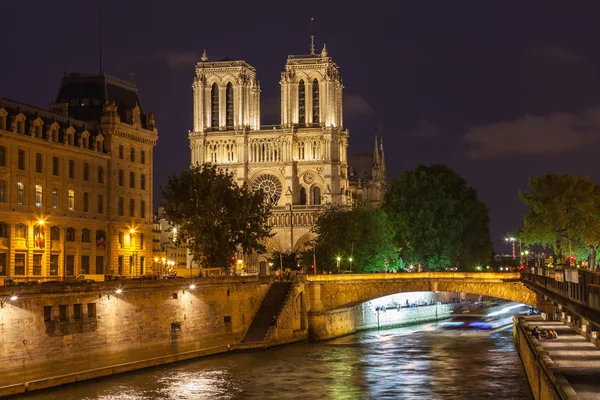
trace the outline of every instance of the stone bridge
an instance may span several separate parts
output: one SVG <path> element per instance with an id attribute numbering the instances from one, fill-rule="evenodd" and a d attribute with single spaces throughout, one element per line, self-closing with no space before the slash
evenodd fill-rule
<path id="1" fill-rule="evenodd" d="M 536 302 L 536 294 L 525 286 L 521 280 L 519 273 L 480 273 L 458 272 L 424 272 L 422 273 L 371 274 L 306 275 L 304 278 L 309 300 L 308 315 L 311 334 L 314 339 L 325 339 L 354 332 L 356 324 L 357 306 L 365 302 L 388 295 L 404 292 L 433 291 L 454 292 L 474 294 L 499 298 L 535 306 Z"/>

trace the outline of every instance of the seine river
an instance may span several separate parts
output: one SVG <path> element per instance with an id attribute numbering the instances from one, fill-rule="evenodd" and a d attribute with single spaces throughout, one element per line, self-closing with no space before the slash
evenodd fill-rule
<path id="1" fill-rule="evenodd" d="M 532 399 L 523 367 L 513 343 L 510 329 L 494 333 L 442 330 L 433 323 L 403 328 L 364 332 L 325 342 L 297 344 L 268 350 L 216 356 L 89 382 L 84 382 L 27 396 L 26 399 L 117 399 L 121 400 L 156 399 L 211 399 L 271 399 L 275 400 L 294 399 L 455 399 L 459 400 L 506 399 Z"/>

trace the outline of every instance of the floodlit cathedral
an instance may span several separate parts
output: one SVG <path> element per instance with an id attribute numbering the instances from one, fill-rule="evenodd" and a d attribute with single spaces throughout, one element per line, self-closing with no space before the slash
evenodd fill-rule
<path id="1" fill-rule="evenodd" d="M 240 185 L 246 183 L 253 189 L 263 189 L 274 206 L 270 222 L 275 234 L 268 244 L 269 251 L 301 250 L 312 237 L 310 230 L 320 209 L 327 204 L 350 204 L 360 197 L 373 206 L 380 204 L 386 190 L 386 178 L 383 143 L 375 140 L 374 154 L 359 154 L 355 157 L 357 165 L 349 166 L 347 154 L 349 134 L 343 125 L 343 85 L 338 66 L 328 54 L 326 45 L 318 55 L 312 46 L 309 55 L 289 55 L 280 79 L 281 91 L 281 124 L 264 126 L 260 124 L 260 86 L 255 68 L 242 60 L 209 61 L 206 50 L 196 68 L 196 76 L 193 82 L 194 128 L 189 134 L 192 165 L 211 163 L 232 172 Z M 249 273 L 255 272 L 266 267 L 265 258 L 259 255 L 246 260 Z"/>

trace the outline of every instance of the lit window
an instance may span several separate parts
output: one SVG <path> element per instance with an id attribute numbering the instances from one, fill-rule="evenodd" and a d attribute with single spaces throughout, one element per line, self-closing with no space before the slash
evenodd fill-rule
<path id="1" fill-rule="evenodd" d="M 56 209 L 57 208 L 58 208 L 59 193 L 58 189 L 54 188 L 53 190 L 52 188 L 52 208 Z"/>
<path id="2" fill-rule="evenodd" d="M 5 203 L 6 201 L 6 181 L 2 180 L 0 180 L 0 203 Z"/>
<path id="3" fill-rule="evenodd" d="M 68 190 L 68 209 L 72 211 L 73 209 L 74 211 L 75 197 L 74 190 Z"/>
<path id="4" fill-rule="evenodd" d="M 38 207 L 42 207 L 43 200 L 42 191 L 42 186 L 40 185 L 35 185 L 35 206 Z"/>
<path id="5" fill-rule="evenodd" d="M 18 182 L 17 185 L 17 202 L 20 206 L 21 205 L 25 204 L 25 192 L 24 185 L 22 182 Z"/>

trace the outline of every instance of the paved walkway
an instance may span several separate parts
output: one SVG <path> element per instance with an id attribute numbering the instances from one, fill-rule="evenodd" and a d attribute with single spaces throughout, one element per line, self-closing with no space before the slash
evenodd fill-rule
<path id="1" fill-rule="evenodd" d="M 558 339 L 539 339 L 540 344 L 558 368 L 558 372 L 562 374 L 582 400 L 600 400 L 600 349 L 560 321 L 545 321 L 538 317 L 527 317 L 526 319 L 530 332 L 535 325 L 540 329 L 554 329 L 558 335 Z"/>

